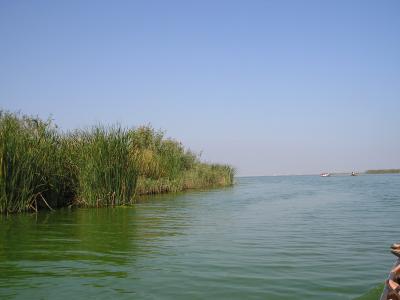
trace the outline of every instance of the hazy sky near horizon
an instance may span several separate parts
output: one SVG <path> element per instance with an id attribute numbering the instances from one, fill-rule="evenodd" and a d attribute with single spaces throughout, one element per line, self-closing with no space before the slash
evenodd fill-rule
<path id="1" fill-rule="evenodd" d="M 0 108 L 52 118 L 63 129 L 82 128 L 98 122 L 135 126 L 148 123 L 167 131 L 167 135 L 176 138 L 195 151 L 203 151 L 203 160 L 228 163 L 237 167 L 239 175 L 306 174 L 327 171 L 345 171 L 400 167 L 400 1 L 190 1 L 0 1 Z"/>

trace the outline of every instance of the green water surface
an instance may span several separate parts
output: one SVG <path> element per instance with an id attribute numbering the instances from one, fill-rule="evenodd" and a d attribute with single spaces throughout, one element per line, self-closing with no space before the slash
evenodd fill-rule
<path id="1" fill-rule="evenodd" d="M 63 209 L 53 212 L 0 216 L 0 299 L 308 299 L 353 299 L 365 294 L 362 299 L 378 299 L 383 282 L 394 260 L 387 249 L 390 243 L 400 239 L 399 225 L 400 207 L 400 175 L 369 175 L 356 177 L 344 176 L 340 177 L 296 176 L 239 178 L 234 188 L 150 197 L 130 208 L 78 209 Z"/>

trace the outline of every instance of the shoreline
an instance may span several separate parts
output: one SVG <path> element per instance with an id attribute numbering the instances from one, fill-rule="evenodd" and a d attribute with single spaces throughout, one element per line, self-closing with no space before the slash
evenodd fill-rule
<path id="1" fill-rule="evenodd" d="M 139 195 L 184 191 L 190 189 L 231 186 L 234 181 L 235 169 L 228 165 L 206 163 L 201 161 L 199 155 L 186 148 L 178 141 L 165 137 L 164 131 L 156 130 L 149 126 L 130 128 L 123 128 L 117 125 L 111 126 L 98 125 L 84 130 L 76 130 L 64 133 L 51 121 L 10 112 L 0 111 L 0 213 L 16 213 L 24 211 L 35 211 L 69 206 L 96 207 L 134 204 Z"/>

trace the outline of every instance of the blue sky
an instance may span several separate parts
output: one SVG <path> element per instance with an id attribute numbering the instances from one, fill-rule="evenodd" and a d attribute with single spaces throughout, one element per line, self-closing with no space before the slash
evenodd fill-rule
<path id="1" fill-rule="evenodd" d="M 126 127 L 149 123 L 167 131 L 167 135 L 176 138 L 195 151 L 203 151 L 203 160 L 227 163 L 236 166 L 240 175 L 305 174 L 327 171 L 345 171 L 400 167 L 400 1 L 147 1 L 4 1 L 0 1 L 0 106 L 4 109 L 47 117 L 51 115 L 62 129 L 80 128 L 99 122 L 110 124 L 118 122 Z"/>

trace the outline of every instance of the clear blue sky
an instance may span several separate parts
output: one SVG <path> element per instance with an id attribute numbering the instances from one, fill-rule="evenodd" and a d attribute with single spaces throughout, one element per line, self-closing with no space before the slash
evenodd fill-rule
<path id="1" fill-rule="evenodd" d="M 168 135 L 178 139 L 195 151 L 203 151 L 203 158 L 209 161 L 229 163 L 237 167 L 240 175 L 261 175 L 293 173 L 318 173 L 324 171 L 344 171 L 400 167 L 400 1 L 254 1 L 12 1 L 2 0 L 0 6 L 0 106 L 4 109 L 47 117 L 51 115 L 62 129 L 84 127 L 97 122 L 110 123 L 120 122 L 124 127 L 150 123 L 156 128 L 166 129 Z"/>

